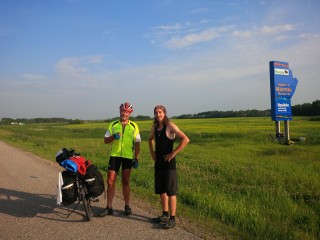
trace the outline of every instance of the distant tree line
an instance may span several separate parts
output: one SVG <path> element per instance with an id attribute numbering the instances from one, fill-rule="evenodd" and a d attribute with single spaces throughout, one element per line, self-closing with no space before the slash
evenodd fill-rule
<path id="1" fill-rule="evenodd" d="M 251 110 L 229 111 L 211 111 L 203 112 L 195 114 L 184 114 L 179 116 L 173 117 L 176 118 L 180 119 L 197 118 L 219 118 L 240 117 L 262 117 L 271 116 L 271 110 L 269 109 L 267 110 Z M 311 103 L 307 103 L 300 105 L 299 104 L 291 107 L 293 117 L 294 116 L 320 116 L 320 100 L 317 100 Z"/>
<path id="2" fill-rule="evenodd" d="M 320 100 L 317 100 L 311 103 L 306 103 L 299 105 L 301 104 L 296 105 L 292 107 L 292 115 L 297 116 L 320 116 Z"/>
<path id="3" fill-rule="evenodd" d="M 203 112 L 195 114 L 184 114 L 179 116 L 175 116 L 172 118 L 181 119 L 206 118 L 219 118 L 242 117 L 262 117 L 271 116 L 271 110 L 269 109 L 267 110 L 251 110 L 229 111 L 211 111 Z M 23 123 L 23 124 L 46 123 L 59 123 L 80 124 L 85 122 L 83 120 L 75 119 L 76 120 L 71 119 L 59 118 L 35 118 L 31 119 L 21 118 L 16 119 L 8 118 L 2 118 L 0 122 L 1 125 L 15 124 L 19 124 Z M 310 103 L 299 104 L 291 107 L 293 116 L 320 116 L 320 99 Z M 153 119 L 149 116 L 139 115 L 131 118 L 134 120 L 149 120 Z M 106 119 L 105 121 L 110 121 L 118 119 L 118 117 L 110 119 Z"/>
<path id="4" fill-rule="evenodd" d="M 198 118 L 222 118 L 241 117 L 255 117 L 270 116 L 270 110 L 242 110 L 240 111 L 211 111 L 203 112 L 195 114 L 184 114 L 179 116 L 173 117 L 179 119 Z"/>
<path id="5" fill-rule="evenodd" d="M 135 121 L 139 120 L 138 121 L 148 120 L 153 119 L 149 116 L 139 115 L 135 116 L 131 116 L 130 118 L 131 120 Z M 120 119 L 118 118 L 120 117 L 116 117 L 111 119 L 107 119 L 105 120 L 109 122 L 112 121 Z"/>
<path id="6" fill-rule="evenodd" d="M 75 119 L 56 118 L 31 118 L 33 119 L 21 118 L 14 119 L 12 118 L 2 118 L 0 122 L 1 125 L 7 125 L 11 124 L 12 125 L 24 123 L 22 124 L 27 124 L 46 123 L 63 123 L 76 124 L 80 124 L 84 122 L 83 120 Z"/>

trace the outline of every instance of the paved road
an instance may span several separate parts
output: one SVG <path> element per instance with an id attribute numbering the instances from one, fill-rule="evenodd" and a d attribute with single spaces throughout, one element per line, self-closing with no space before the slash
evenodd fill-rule
<path id="1" fill-rule="evenodd" d="M 82 206 L 80 206 L 67 218 L 69 210 L 64 208 L 60 208 L 56 203 L 58 172 L 62 170 L 57 164 L 40 158 L 32 154 L 12 147 L 1 141 L 0 142 L 0 239 L 114 239 L 201 239 L 196 236 L 178 227 L 168 230 L 163 230 L 149 220 L 154 216 L 134 205 L 131 205 L 133 213 L 130 217 L 126 217 L 123 213 L 123 201 L 119 198 L 115 198 L 114 203 L 115 214 L 112 216 L 107 216 L 103 218 L 95 217 L 90 222 L 86 221 Z M 106 204 L 104 197 L 101 197 L 100 202 L 93 204 L 93 214 L 97 214 Z"/>

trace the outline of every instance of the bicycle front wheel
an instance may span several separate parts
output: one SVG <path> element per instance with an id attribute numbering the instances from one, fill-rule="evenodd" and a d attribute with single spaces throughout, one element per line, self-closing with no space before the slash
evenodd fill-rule
<path id="1" fill-rule="evenodd" d="M 84 192 L 83 192 L 80 194 L 81 198 L 81 199 L 83 203 L 84 208 L 87 218 L 88 221 L 90 221 L 92 217 L 91 205 L 91 201 L 88 199 L 86 197 Z"/>

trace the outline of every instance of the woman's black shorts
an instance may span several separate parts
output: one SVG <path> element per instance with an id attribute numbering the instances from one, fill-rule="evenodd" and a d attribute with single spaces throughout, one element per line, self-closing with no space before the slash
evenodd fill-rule
<path id="1" fill-rule="evenodd" d="M 155 169 L 155 194 L 160 194 L 165 193 L 169 196 L 173 196 L 177 195 L 178 191 L 178 182 L 177 178 L 176 169 L 169 169 L 171 170 L 163 169 Z"/>

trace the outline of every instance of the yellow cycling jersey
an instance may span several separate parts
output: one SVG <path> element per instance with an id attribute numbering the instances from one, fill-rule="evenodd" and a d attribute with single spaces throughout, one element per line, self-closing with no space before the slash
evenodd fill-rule
<path id="1" fill-rule="evenodd" d="M 119 120 L 118 120 L 111 122 L 107 131 L 104 137 L 108 137 L 113 135 L 117 133 L 122 133 L 119 135 L 121 135 L 119 140 L 114 140 L 112 143 L 112 147 L 111 151 L 110 156 L 117 157 L 122 157 L 132 159 L 134 158 L 134 144 L 141 141 L 138 125 L 134 122 L 129 120 L 129 121 L 125 126 L 123 129 L 122 124 Z"/>

